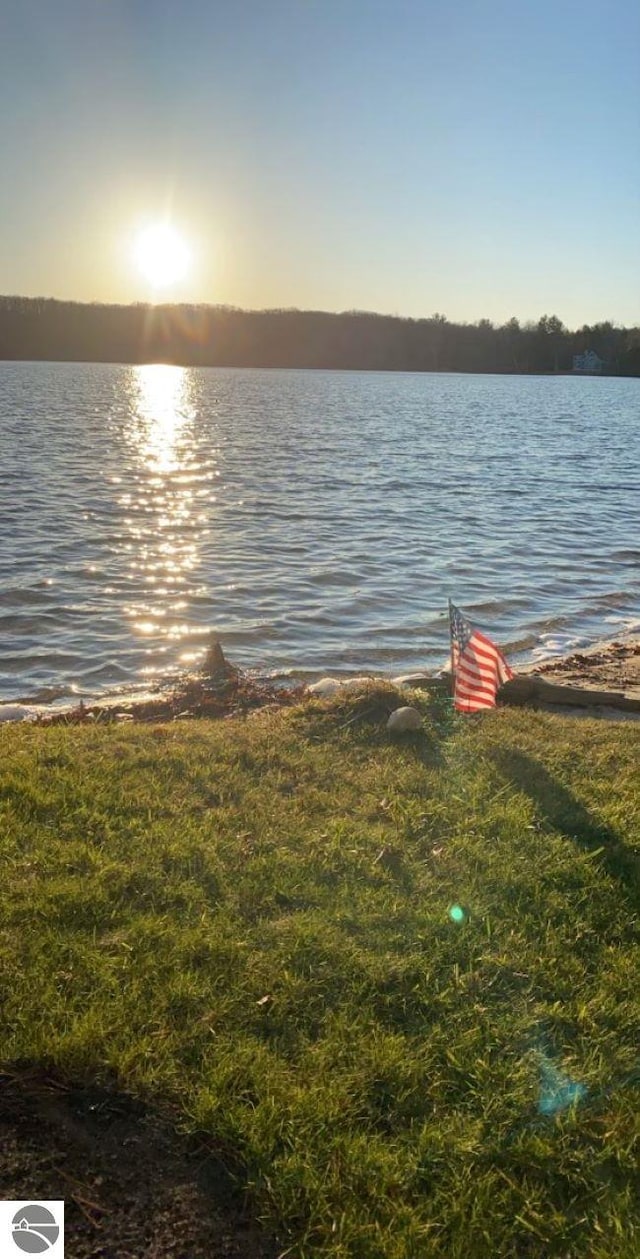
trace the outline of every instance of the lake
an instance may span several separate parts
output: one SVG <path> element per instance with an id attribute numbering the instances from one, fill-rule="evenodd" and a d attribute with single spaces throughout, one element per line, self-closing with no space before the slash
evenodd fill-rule
<path id="1" fill-rule="evenodd" d="M 640 381 L 632 379 L 211 369 L 147 366 L 1 362 L 0 367 L 0 699 L 94 697 L 121 688 L 141 687 L 198 663 L 212 629 L 235 664 L 272 676 L 405 672 L 440 667 L 448 656 L 447 598 L 451 598 L 518 663 L 640 628 Z"/>

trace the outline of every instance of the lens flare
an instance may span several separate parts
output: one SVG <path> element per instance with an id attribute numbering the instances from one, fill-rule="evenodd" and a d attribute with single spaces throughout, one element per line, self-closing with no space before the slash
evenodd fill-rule
<path id="1" fill-rule="evenodd" d="M 576 1105 L 587 1096 L 587 1088 L 583 1083 L 573 1080 L 561 1071 L 547 1055 L 541 1054 L 539 1058 L 539 1075 L 540 1079 L 538 1105 L 539 1113 L 546 1115 L 554 1115 Z"/>
<path id="2" fill-rule="evenodd" d="M 458 904 L 453 904 L 448 911 L 450 920 L 456 923 L 461 923 L 465 921 L 467 917 L 467 914 L 464 908 Z"/>

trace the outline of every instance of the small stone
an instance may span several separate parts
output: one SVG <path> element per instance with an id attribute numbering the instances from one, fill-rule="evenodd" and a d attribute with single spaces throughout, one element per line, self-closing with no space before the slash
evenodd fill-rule
<path id="1" fill-rule="evenodd" d="M 338 679 L 330 677 L 326 677 L 321 679 L 307 688 L 309 693 L 317 695 L 321 697 L 328 697 L 337 693 L 341 686 L 341 682 Z"/>
<path id="2" fill-rule="evenodd" d="M 390 714 L 387 723 L 387 729 L 396 732 L 416 731 L 422 727 L 422 719 L 420 714 L 417 709 L 408 706 L 406 707 L 400 707 Z"/>
<path id="3" fill-rule="evenodd" d="M 20 721 L 28 719 L 32 715 L 30 709 L 18 704 L 2 704 L 0 707 L 0 721 Z"/>
<path id="4" fill-rule="evenodd" d="M 401 675 L 391 679 L 391 685 L 398 687 L 420 687 L 432 680 L 426 673 L 415 673 L 413 674 Z"/>

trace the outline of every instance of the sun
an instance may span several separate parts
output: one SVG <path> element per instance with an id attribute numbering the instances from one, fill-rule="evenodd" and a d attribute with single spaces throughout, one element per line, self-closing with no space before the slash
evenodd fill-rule
<path id="1" fill-rule="evenodd" d="M 134 243 L 133 256 L 138 269 L 153 287 L 167 287 L 182 279 L 188 270 L 191 258 L 189 249 L 183 237 L 170 224 L 155 224 L 144 228 L 138 235 Z"/>

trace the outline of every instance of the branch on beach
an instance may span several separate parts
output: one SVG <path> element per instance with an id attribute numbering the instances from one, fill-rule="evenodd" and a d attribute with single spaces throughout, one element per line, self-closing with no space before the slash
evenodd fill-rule
<path id="1" fill-rule="evenodd" d="M 544 705 L 587 708 L 596 707 L 608 707 L 631 712 L 640 712 L 640 698 L 626 695 L 622 692 L 565 686 L 547 682 L 545 678 L 532 674 L 519 674 L 503 685 L 497 692 L 498 703 L 511 706 Z M 435 694 L 451 694 L 451 677 L 431 678 L 425 677 L 414 683 L 419 688 Z"/>

